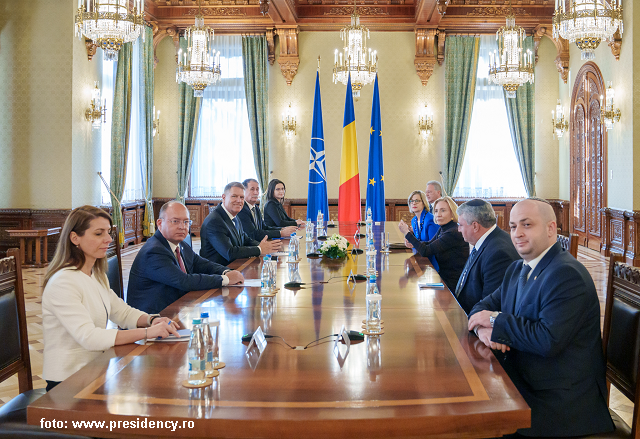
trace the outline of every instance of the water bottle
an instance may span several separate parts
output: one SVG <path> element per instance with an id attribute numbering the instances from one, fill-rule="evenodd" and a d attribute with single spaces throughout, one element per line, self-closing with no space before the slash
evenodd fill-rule
<path id="1" fill-rule="evenodd" d="M 188 379 L 188 383 L 191 385 L 200 385 L 205 383 L 205 367 L 205 347 L 203 339 L 200 319 L 193 319 L 192 324 L 193 327 L 188 349 L 188 360 L 189 364 Z"/>
<path id="2" fill-rule="evenodd" d="M 366 300 L 366 310 L 367 314 L 366 323 L 366 329 L 372 333 L 381 332 L 381 303 L 382 297 L 377 287 L 376 279 L 376 275 L 370 275 L 367 289 Z"/>
<path id="3" fill-rule="evenodd" d="M 209 324 L 209 315 L 206 311 L 200 314 L 201 319 L 202 335 L 203 341 L 205 348 L 205 375 L 210 376 L 213 372 L 213 339 L 211 331 Z"/>
<path id="4" fill-rule="evenodd" d="M 261 293 L 268 293 L 271 289 L 271 257 L 269 254 L 264 256 L 262 269 L 261 276 Z"/>
<path id="5" fill-rule="evenodd" d="M 291 234 L 290 239 L 288 251 L 289 255 L 289 261 L 296 261 L 298 260 L 299 250 L 299 243 L 295 232 Z"/>
<path id="6" fill-rule="evenodd" d="M 317 229 L 319 230 L 324 228 L 324 217 L 323 213 L 319 210 L 317 216 Z"/>
<path id="7" fill-rule="evenodd" d="M 274 256 L 268 265 L 269 265 L 269 284 L 270 288 L 273 292 L 277 290 L 276 282 L 277 262 L 277 258 L 278 257 Z"/>
<path id="8" fill-rule="evenodd" d="M 376 275 L 376 250 L 367 250 L 366 253 L 367 260 L 366 267 L 366 274 L 368 275 L 372 275 L 370 274 Z"/>
<path id="9" fill-rule="evenodd" d="M 372 250 L 374 245 L 373 242 L 374 241 L 373 236 L 373 226 L 372 213 L 371 208 L 367 208 L 366 222 L 365 220 L 366 228 L 367 249 Z"/>

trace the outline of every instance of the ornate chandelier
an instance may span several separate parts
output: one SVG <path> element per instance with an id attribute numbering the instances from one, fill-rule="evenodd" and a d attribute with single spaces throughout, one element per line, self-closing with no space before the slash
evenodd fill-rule
<path id="1" fill-rule="evenodd" d="M 530 50 L 523 54 L 523 42 L 526 35 L 524 29 L 515 24 L 515 17 L 512 13 L 510 4 L 510 14 L 506 18 L 506 25 L 500 28 L 495 36 L 498 41 L 499 52 L 490 53 L 489 74 L 489 79 L 495 83 L 502 86 L 506 92 L 507 98 L 515 98 L 518 87 L 528 82 L 533 84 L 534 80 L 534 71 L 532 54 Z"/>
<path id="2" fill-rule="evenodd" d="M 561 102 L 558 98 L 555 113 L 552 109 L 552 124 L 554 137 L 559 138 L 563 137 L 564 132 L 568 130 L 568 120 L 565 119 L 565 111 L 561 104 Z"/>
<path id="3" fill-rule="evenodd" d="M 362 86 L 373 82 L 377 72 L 377 52 L 367 48 L 366 41 L 369 37 L 369 30 L 365 26 L 360 24 L 360 16 L 357 12 L 357 8 L 354 0 L 354 10 L 351 16 L 351 24 L 341 29 L 340 34 L 341 38 L 344 42 L 343 53 L 335 49 L 335 54 L 333 74 L 333 82 L 336 83 L 340 82 L 347 85 L 350 73 L 353 92 L 353 97 L 359 97 Z"/>
<path id="4" fill-rule="evenodd" d="M 555 11 L 553 19 L 553 38 L 561 37 L 575 43 L 581 51 L 581 60 L 595 60 L 595 50 L 599 45 L 601 41 L 610 41 L 617 29 L 622 34 L 623 30 L 622 9 L 622 0 L 569 0 L 569 7 L 567 11 L 565 0 L 555 0 Z"/>
<path id="5" fill-rule="evenodd" d="M 94 41 L 97 46 L 104 50 L 104 60 L 116 60 L 118 52 L 124 43 L 135 41 L 142 32 L 144 24 L 144 0 L 133 0 L 133 9 L 129 9 L 130 0 L 78 0 L 78 10 L 75 17 L 76 33 L 78 37 L 84 36 Z"/>
<path id="6" fill-rule="evenodd" d="M 211 28 L 204 25 L 204 18 L 200 10 L 198 14 L 195 18 L 195 25 L 185 30 L 185 37 L 187 41 L 187 52 L 183 54 L 181 49 L 178 54 L 178 65 L 176 75 L 176 80 L 178 83 L 183 82 L 191 86 L 194 91 L 194 97 L 202 97 L 204 89 L 208 86 L 214 84 L 219 80 L 221 75 L 220 60 L 220 52 L 216 53 L 213 49 L 214 32 Z"/>

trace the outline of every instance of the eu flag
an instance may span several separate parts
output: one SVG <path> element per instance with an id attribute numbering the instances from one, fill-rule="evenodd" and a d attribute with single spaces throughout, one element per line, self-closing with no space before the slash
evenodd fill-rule
<path id="1" fill-rule="evenodd" d="M 382 138 L 380 106 L 380 102 L 378 84 L 378 79 L 376 74 L 372 106 L 370 136 L 369 150 L 368 173 L 366 203 L 367 210 L 371 208 L 373 221 L 386 221 L 383 159 Z"/>
<path id="2" fill-rule="evenodd" d="M 328 196 L 327 194 L 325 152 L 321 100 L 319 78 L 319 74 L 317 71 L 315 90 L 310 152 L 309 175 L 307 210 L 307 220 L 316 221 L 318 211 L 322 212 L 324 216 L 325 222 L 329 220 Z"/>

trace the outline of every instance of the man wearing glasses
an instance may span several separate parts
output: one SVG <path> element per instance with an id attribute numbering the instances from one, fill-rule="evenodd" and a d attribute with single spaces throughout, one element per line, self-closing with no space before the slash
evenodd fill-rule
<path id="1" fill-rule="evenodd" d="M 126 301 L 131 306 L 151 314 L 159 312 L 188 292 L 192 291 L 212 289 L 231 284 L 242 283 L 244 279 L 241 273 L 198 256 L 183 240 L 187 237 L 191 222 L 188 210 L 185 205 L 177 201 L 170 201 L 163 205 L 159 213 L 156 232 L 144 245 L 137 255 L 131 268 Z"/>

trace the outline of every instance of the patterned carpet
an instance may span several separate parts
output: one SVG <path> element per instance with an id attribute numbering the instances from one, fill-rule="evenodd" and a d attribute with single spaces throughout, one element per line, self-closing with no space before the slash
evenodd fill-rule
<path id="1" fill-rule="evenodd" d="M 41 269 L 24 269 L 23 273 L 28 333 L 34 388 L 46 388 L 46 383 L 41 376 L 42 370 L 43 354 L 42 317 L 41 302 L 42 284 L 46 268 Z M 601 305 L 601 317 L 603 321 L 605 302 L 605 296 L 607 276 L 608 259 L 596 252 L 580 246 L 578 258 L 589 271 L 594 279 Z M 610 405 L 630 426 L 633 414 L 633 403 L 612 386 Z M 16 375 L 0 384 L 0 407 L 18 394 L 18 381 Z M 126 288 L 128 281 L 130 269 L 134 259 L 142 245 L 128 247 L 122 252 L 123 265 L 123 280 Z M 199 238 L 194 238 L 193 242 L 194 250 L 199 251 L 200 243 Z"/>

